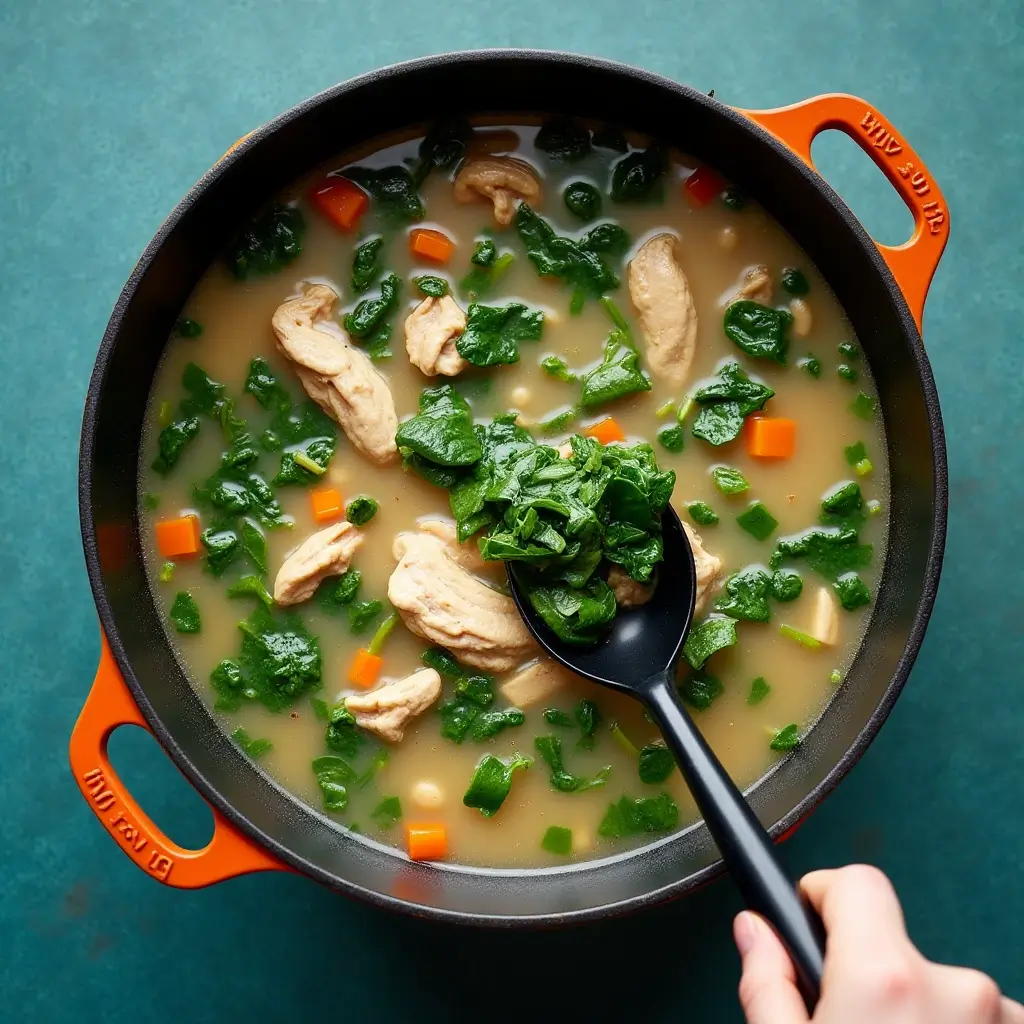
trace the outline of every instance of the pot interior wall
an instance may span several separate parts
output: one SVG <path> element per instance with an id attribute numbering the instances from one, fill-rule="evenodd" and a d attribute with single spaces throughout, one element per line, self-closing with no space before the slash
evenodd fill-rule
<path id="1" fill-rule="evenodd" d="M 276 191 L 334 153 L 376 135 L 408 125 L 423 109 L 482 114 L 561 113 L 607 120 L 658 136 L 716 167 L 756 197 L 798 241 L 834 288 L 867 354 L 877 381 L 889 444 L 892 520 L 884 575 L 867 639 L 838 696 L 799 751 L 753 787 L 752 803 L 761 820 L 781 833 L 838 780 L 875 733 L 909 671 L 934 596 L 944 523 L 944 465 L 937 402 L 917 330 L 874 246 L 832 191 L 748 120 L 701 94 L 641 72 L 583 58 L 506 53 L 437 58 L 377 73 L 320 96 L 263 128 L 191 190 L 147 250 L 112 314 L 90 391 L 83 434 L 81 500 L 87 560 L 100 615 L 125 677 L 165 746 L 203 795 L 283 857 L 324 882 L 384 903 L 400 901 L 424 912 L 539 921 L 588 916 L 649 901 L 694 886 L 714 872 L 718 854 L 702 826 L 643 851 L 602 862 L 530 873 L 413 865 L 364 840 L 351 838 L 262 775 L 219 730 L 181 671 L 166 640 L 145 580 L 137 530 L 136 468 L 146 399 L 165 341 L 186 297 L 237 226 Z M 484 79 L 488 86 L 479 106 L 473 99 Z"/>

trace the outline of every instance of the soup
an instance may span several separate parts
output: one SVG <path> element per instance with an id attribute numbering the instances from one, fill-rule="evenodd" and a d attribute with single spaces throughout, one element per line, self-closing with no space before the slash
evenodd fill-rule
<path id="1" fill-rule="evenodd" d="M 600 126 L 521 122 L 387 139 L 334 160 L 279 196 L 199 282 L 169 342 L 151 394 L 140 471 L 140 520 L 151 584 L 182 666 L 220 724 L 280 784 L 347 830 L 422 858 L 522 868 L 604 856 L 682 828 L 698 816 L 681 776 L 639 703 L 545 665 L 509 602 L 503 557 L 530 577 L 534 604 L 557 633 L 581 643 L 599 642 L 602 626 L 661 585 L 658 513 L 669 499 L 686 524 L 698 565 L 698 609 L 679 675 L 679 691 L 731 776 L 747 787 L 796 748 L 850 666 L 867 624 L 886 534 L 887 468 L 873 380 L 842 310 L 809 260 L 762 208 L 686 156 Z"/>

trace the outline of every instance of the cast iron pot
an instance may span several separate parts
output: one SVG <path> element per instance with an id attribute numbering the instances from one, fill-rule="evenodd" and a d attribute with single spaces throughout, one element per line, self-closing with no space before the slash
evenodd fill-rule
<path id="1" fill-rule="evenodd" d="M 120 296 L 104 336 L 88 392 L 82 434 L 79 490 L 84 552 L 104 637 L 99 671 L 71 740 L 71 764 L 77 783 L 104 827 L 143 870 L 168 885 L 191 889 L 259 870 L 297 870 L 336 889 L 378 904 L 433 918 L 497 925 L 549 924 L 597 918 L 656 903 L 704 884 L 723 870 L 715 846 L 702 823 L 636 851 L 578 865 L 535 870 L 500 870 L 417 863 L 341 828 L 282 789 L 251 763 L 217 726 L 175 660 L 147 583 L 139 537 L 137 468 L 146 400 L 170 329 L 193 288 L 238 226 L 277 191 L 335 153 L 411 123 L 417 111 L 562 114 L 611 121 L 658 137 L 715 167 L 762 203 L 802 246 L 829 282 L 857 332 L 878 383 L 891 475 L 890 530 L 883 574 L 866 638 L 840 691 L 800 747 L 750 789 L 749 802 L 774 837 L 785 837 L 839 781 L 873 740 L 903 686 L 923 638 L 939 580 L 947 503 L 946 457 L 937 395 L 919 331 L 923 302 L 950 228 L 943 197 L 919 158 L 885 118 L 864 100 L 840 95 L 820 97 L 783 109 L 753 113 L 733 109 L 692 89 L 631 67 L 567 54 L 512 51 L 448 54 L 387 68 L 328 90 L 253 132 L 189 191 L 147 248 Z M 108 736 L 123 723 L 149 728 L 212 809 L 216 828 L 209 846 L 192 852 L 176 845 L 145 815 L 112 769 L 106 754 Z M 914 237 L 898 249 L 876 245 L 810 162 L 813 136 L 828 127 L 845 131 L 875 161 L 915 215 Z"/>

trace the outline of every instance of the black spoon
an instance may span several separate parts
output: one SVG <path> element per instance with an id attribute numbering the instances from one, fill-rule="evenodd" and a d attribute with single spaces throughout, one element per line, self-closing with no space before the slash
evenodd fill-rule
<path id="1" fill-rule="evenodd" d="M 749 907 L 763 916 L 777 932 L 793 961 L 801 991 L 811 1010 L 820 992 L 825 943 L 823 925 L 781 866 L 768 835 L 682 706 L 674 684 L 675 669 L 693 618 L 696 587 L 696 573 L 693 554 L 677 514 L 670 506 L 662 515 L 664 560 L 659 566 L 659 582 L 649 603 L 618 614 L 609 633 L 593 647 L 577 647 L 561 642 L 534 611 L 510 563 L 506 563 L 513 597 L 522 616 L 538 642 L 552 657 L 572 671 L 595 682 L 637 696 L 655 718 L 732 875 Z"/>

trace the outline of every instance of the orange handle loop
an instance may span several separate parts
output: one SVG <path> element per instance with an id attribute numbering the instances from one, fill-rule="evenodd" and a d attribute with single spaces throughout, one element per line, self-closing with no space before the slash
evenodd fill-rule
<path id="1" fill-rule="evenodd" d="M 213 808 L 214 833 L 209 845 L 199 850 L 183 849 L 167 837 L 139 807 L 111 766 L 107 753 L 108 739 L 115 729 L 123 725 L 137 725 L 151 732 L 120 673 L 104 635 L 96 678 L 71 736 L 69 754 L 75 780 L 99 821 L 125 852 L 142 870 L 166 885 L 186 889 L 200 888 L 243 874 L 268 870 L 292 870 L 233 826 L 219 811 Z"/>
<path id="2" fill-rule="evenodd" d="M 879 167 L 907 205 L 914 217 L 914 233 L 908 242 L 896 247 L 876 244 L 904 295 L 920 330 L 926 294 L 949 236 L 949 215 L 943 195 L 922 160 L 885 117 L 863 100 L 847 94 L 830 94 L 809 99 L 791 106 L 765 111 L 741 111 L 786 145 L 816 172 L 811 156 L 811 145 L 815 137 L 824 130 L 837 129 L 848 135 Z"/>

